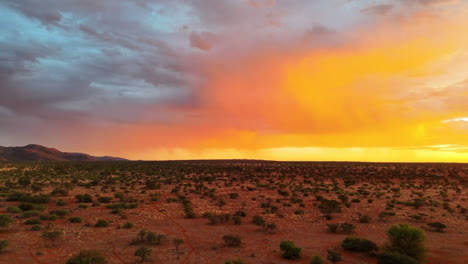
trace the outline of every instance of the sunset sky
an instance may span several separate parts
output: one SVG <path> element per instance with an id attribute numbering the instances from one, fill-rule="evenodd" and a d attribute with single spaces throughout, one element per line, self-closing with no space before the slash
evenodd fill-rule
<path id="1" fill-rule="evenodd" d="M 0 0 L 0 146 L 18 146 L 35 143 L 65 151 L 153 160 L 178 159 L 226 159 L 237 158 L 285 160 L 414 161 L 468 162 L 468 1 L 461 0 L 51 0 Z"/>

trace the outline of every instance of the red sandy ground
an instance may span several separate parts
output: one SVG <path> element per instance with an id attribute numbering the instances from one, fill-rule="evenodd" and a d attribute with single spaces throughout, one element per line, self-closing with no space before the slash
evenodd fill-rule
<path id="1" fill-rule="evenodd" d="M 189 194 L 195 211 L 199 216 L 206 212 L 227 212 L 232 213 L 241 208 L 247 212 L 242 224 L 238 226 L 231 223 L 213 226 L 207 224 L 208 220 L 200 217 L 196 219 L 185 219 L 181 203 L 166 203 L 165 198 L 175 196 L 170 193 L 171 187 L 166 185 L 161 191 L 162 197 L 158 202 L 145 202 L 136 209 L 126 210 L 127 220 L 111 213 L 104 205 L 78 210 L 74 195 L 83 191 L 78 188 L 66 198 L 67 205 L 61 208 L 70 208 L 74 211 L 64 218 L 53 222 L 54 226 L 64 232 L 63 236 L 52 246 L 41 238 L 42 232 L 29 231 L 31 226 L 21 224 L 24 219 L 19 219 L 8 230 L 0 232 L 1 239 L 6 239 L 11 243 L 6 252 L 0 255 L 0 264 L 61 264 L 82 249 L 98 249 L 105 255 L 109 263 L 136 263 L 137 259 L 132 255 L 138 246 L 130 246 L 129 242 L 143 228 L 165 234 L 171 239 L 161 245 L 152 247 L 153 253 L 150 263 L 198 263 L 203 264 L 222 263 L 230 259 L 241 259 L 248 263 L 278 264 L 283 263 L 308 263 L 313 255 L 319 255 L 326 259 L 326 250 L 336 248 L 343 254 L 343 264 L 376 263 L 376 259 L 359 253 L 349 253 L 339 249 L 340 242 L 348 235 L 342 234 L 331 234 L 326 231 L 326 223 L 349 222 L 358 226 L 352 236 L 364 237 L 382 245 L 386 240 L 385 231 L 394 223 L 408 223 L 414 226 L 425 226 L 424 222 L 409 222 L 407 215 L 420 212 L 428 214 L 428 221 L 440 221 L 449 226 L 444 233 L 426 231 L 428 238 L 427 245 L 428 249 L 427 264 L 459 264 L 468 263 L 468 221 L 462 217 L 449 214 L 441 207 L 432 212 L 426 207 L 416 210 L 411 207 L 398 206 L 402 210 L 396 210 L 397 216 L 391 217 L 388 222 L 378 221 L 377 214 L 385 209 L 386 199 L 374 199 L 374 203 L 367 203 L 367 199 L 361 199 L 361 203 L 353 203 L 350 209 L 343 207 L 343 213 L 334 214 L 335 218 L 327 222 L 313 204 L 317 201 L 313 195 L 303 198 L 305 205 L 303 216 L 293 214 L 295 207 L 280 207 L 280 211 L 286 218 L 280 218 L 274 214 L 262 215 L 263 209 L 258 205 L 268 197 L 275 199 L 279 197 L 276 190 L 241 191 L 239 187 L 221 187 L 217 194 L 237 192 L 241 195 L 238 199 L 226 199 L 227 205 L 221 210 L 208 199 L 200 199 L 198 195 Z M 284 240 L 293 240 L 297 246 L 303 247 L 303 259 L 294 261 L 285 260 L 280 257 L 279 243 Z M 250 220 L 256 213 L 277 224 L 277 232 L 273 234 L 262 233 Z M 222 244 L 222 235 L 235 234 L 242 238 L 242 247 L 233 249 Z M 373 219 L 371 223 L 365 224 L 356 222 L 357 212 L 371 215 Z M 74 224 L 66 222 L 69 216 L 81 216 L 91 227 L 85 227 L 84 223 Z M 99 218 L 115 221 L 108 227 L 104 228 L 92 227 Z M 459 204 L 466 207 L 468 202 L 460 200 L 467 195 L 463 193 L 458 195 L 451 194 L 454 205 Z M 171 242 L 172 238 L 182 238 L 186 242 L 180 246 L 180 252 L 178 256 Z M 133 229 L 120 229 L 116 227 L 130 221 L 136 225 Z M 17 205 L 17 202 L 6 202 L 3 206 Z M 60 208 L 50 203 L 48 210 Z M 92 194 L 100 193 L 96 186 L 94 192 L 86 191 Z M 402 197 L 409 197 L 406 189 Z M 142 196 L 148 201 L 148 193 Z M 256 202 L 252 201 L 252 197 L 257 197 Z M 44 252 L 42 256 L 35 253 Z"/>

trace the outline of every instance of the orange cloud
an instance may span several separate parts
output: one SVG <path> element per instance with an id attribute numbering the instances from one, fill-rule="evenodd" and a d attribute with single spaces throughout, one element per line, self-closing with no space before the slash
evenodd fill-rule
<path id="1" fill-rule="evenodd" d="M 107 140 L 103 149 L 114 149 L 114 153 L 137 159 L 257 158 L 289 160 L 357 160 L 380 161 L 468 161 L 468 132 L 466 126 L 443 121 L 458 117 L 468 117 L 467 95 L 468 83 L 463 81 L 468 65 L 462 65 L 467 52 L 468 38 L 465 33 L 466 9 L 437 18 L 422 12 L 394 23 L 384 20 L 373 27 L 349 33 L 332 48 L 314 48 L 301 43 L 289 43 L 274 45 L 266 41 L 237 49 L 229 43 L 230 39 L 220 36 L 215 49 L 196 58 L 194 66 L 201 79 L 199 104 L 191 107 L 170 110 L 182 117 L 183 122 L 156 125 L 120 126 L 117 135 L 111 137 L 120 142 L 118 149 Z M 449 148 L 426 147 L 443 145 L 458 146 Z M 106 132 L 98 138 L 110 137 Z"/>

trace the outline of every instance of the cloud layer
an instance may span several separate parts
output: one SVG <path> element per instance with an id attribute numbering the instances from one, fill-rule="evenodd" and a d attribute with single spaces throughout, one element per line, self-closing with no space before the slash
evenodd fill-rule
<path id="1" fill-rule="evenodd" d="M 118 155 L 138 159 L 242 157 L 280 159 L 320 159 L 321 154 L 331 159 L 343 150 L 343 156 L 334 159 L 374 160 L 377 152 L 383 155 L 378 159 L 405 160 L 467 160 L 468 73 L 468 38 L 464 33 L 468 15 L 468 5 L 462 1 L 432 0 L 356 1 L 343 0 L 321 1 L 298 0 L 290 1 L 260 0 L 222 1 L 196 0 L 138 0 L 66 1 L 2 0 L 0 4 L 0 22 L 3 26 L 0 36 L 0 145 L 19 145 L 39 143 L 71 151 Z"/>

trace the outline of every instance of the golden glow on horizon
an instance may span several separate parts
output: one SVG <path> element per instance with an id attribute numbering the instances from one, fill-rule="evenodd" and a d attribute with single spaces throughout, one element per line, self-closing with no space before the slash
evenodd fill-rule
<path id="1" fill-rule="evenodd" d="M 403 21 L 378 24 L 374 28 L 348 33 L 353 36 L 350 43 L 327 48 L 305 48 L 301 46 L 292 52 L 284 52 L 256 47 L 242 55 L 217 50 L 198 66 L 203 75 L 205 83 L 201 90 L 203 102 L 199 108 L 177 109 L 181 116 L 188 116 L 188 122 L 155 125 L 147 124 L 135 126 L 129 125 L 103 133 L 103 138 L 119 130 L 122 145 L 101 145 L 102 149 L 111 150 L 112 154 L 133 159 L 164 160 L 169 159 L 245 159 L 294 160 L 438 162 L 468 162 L 468 36 L 466 32 L 468 17 L 466 8 L 449 15 L 433 16 L 426 14 L 417 14 Z M 126 143 L 126 138 L 134 138 Z"/>
<path id="2" fill-rule="evenodd" d="M 349 148 L 297 147 L 287 147 L 285 148 L 274 148 L 254 150 L 230 149 L 207 149 L 196 151 L 181 148 L 169 149 L 159 149 L 147 151 L 142 153 L 138 152 L 127 157 L 131 159 L 158 160 L 187 160 L 210 159 L 256 159 L 286 161 L 360 161 L 383 162 L 467 162 L 467 154 L 459 152 L 450 147 L 438 149 L 434 148 L 420 149 L 377 148 Z"/>

